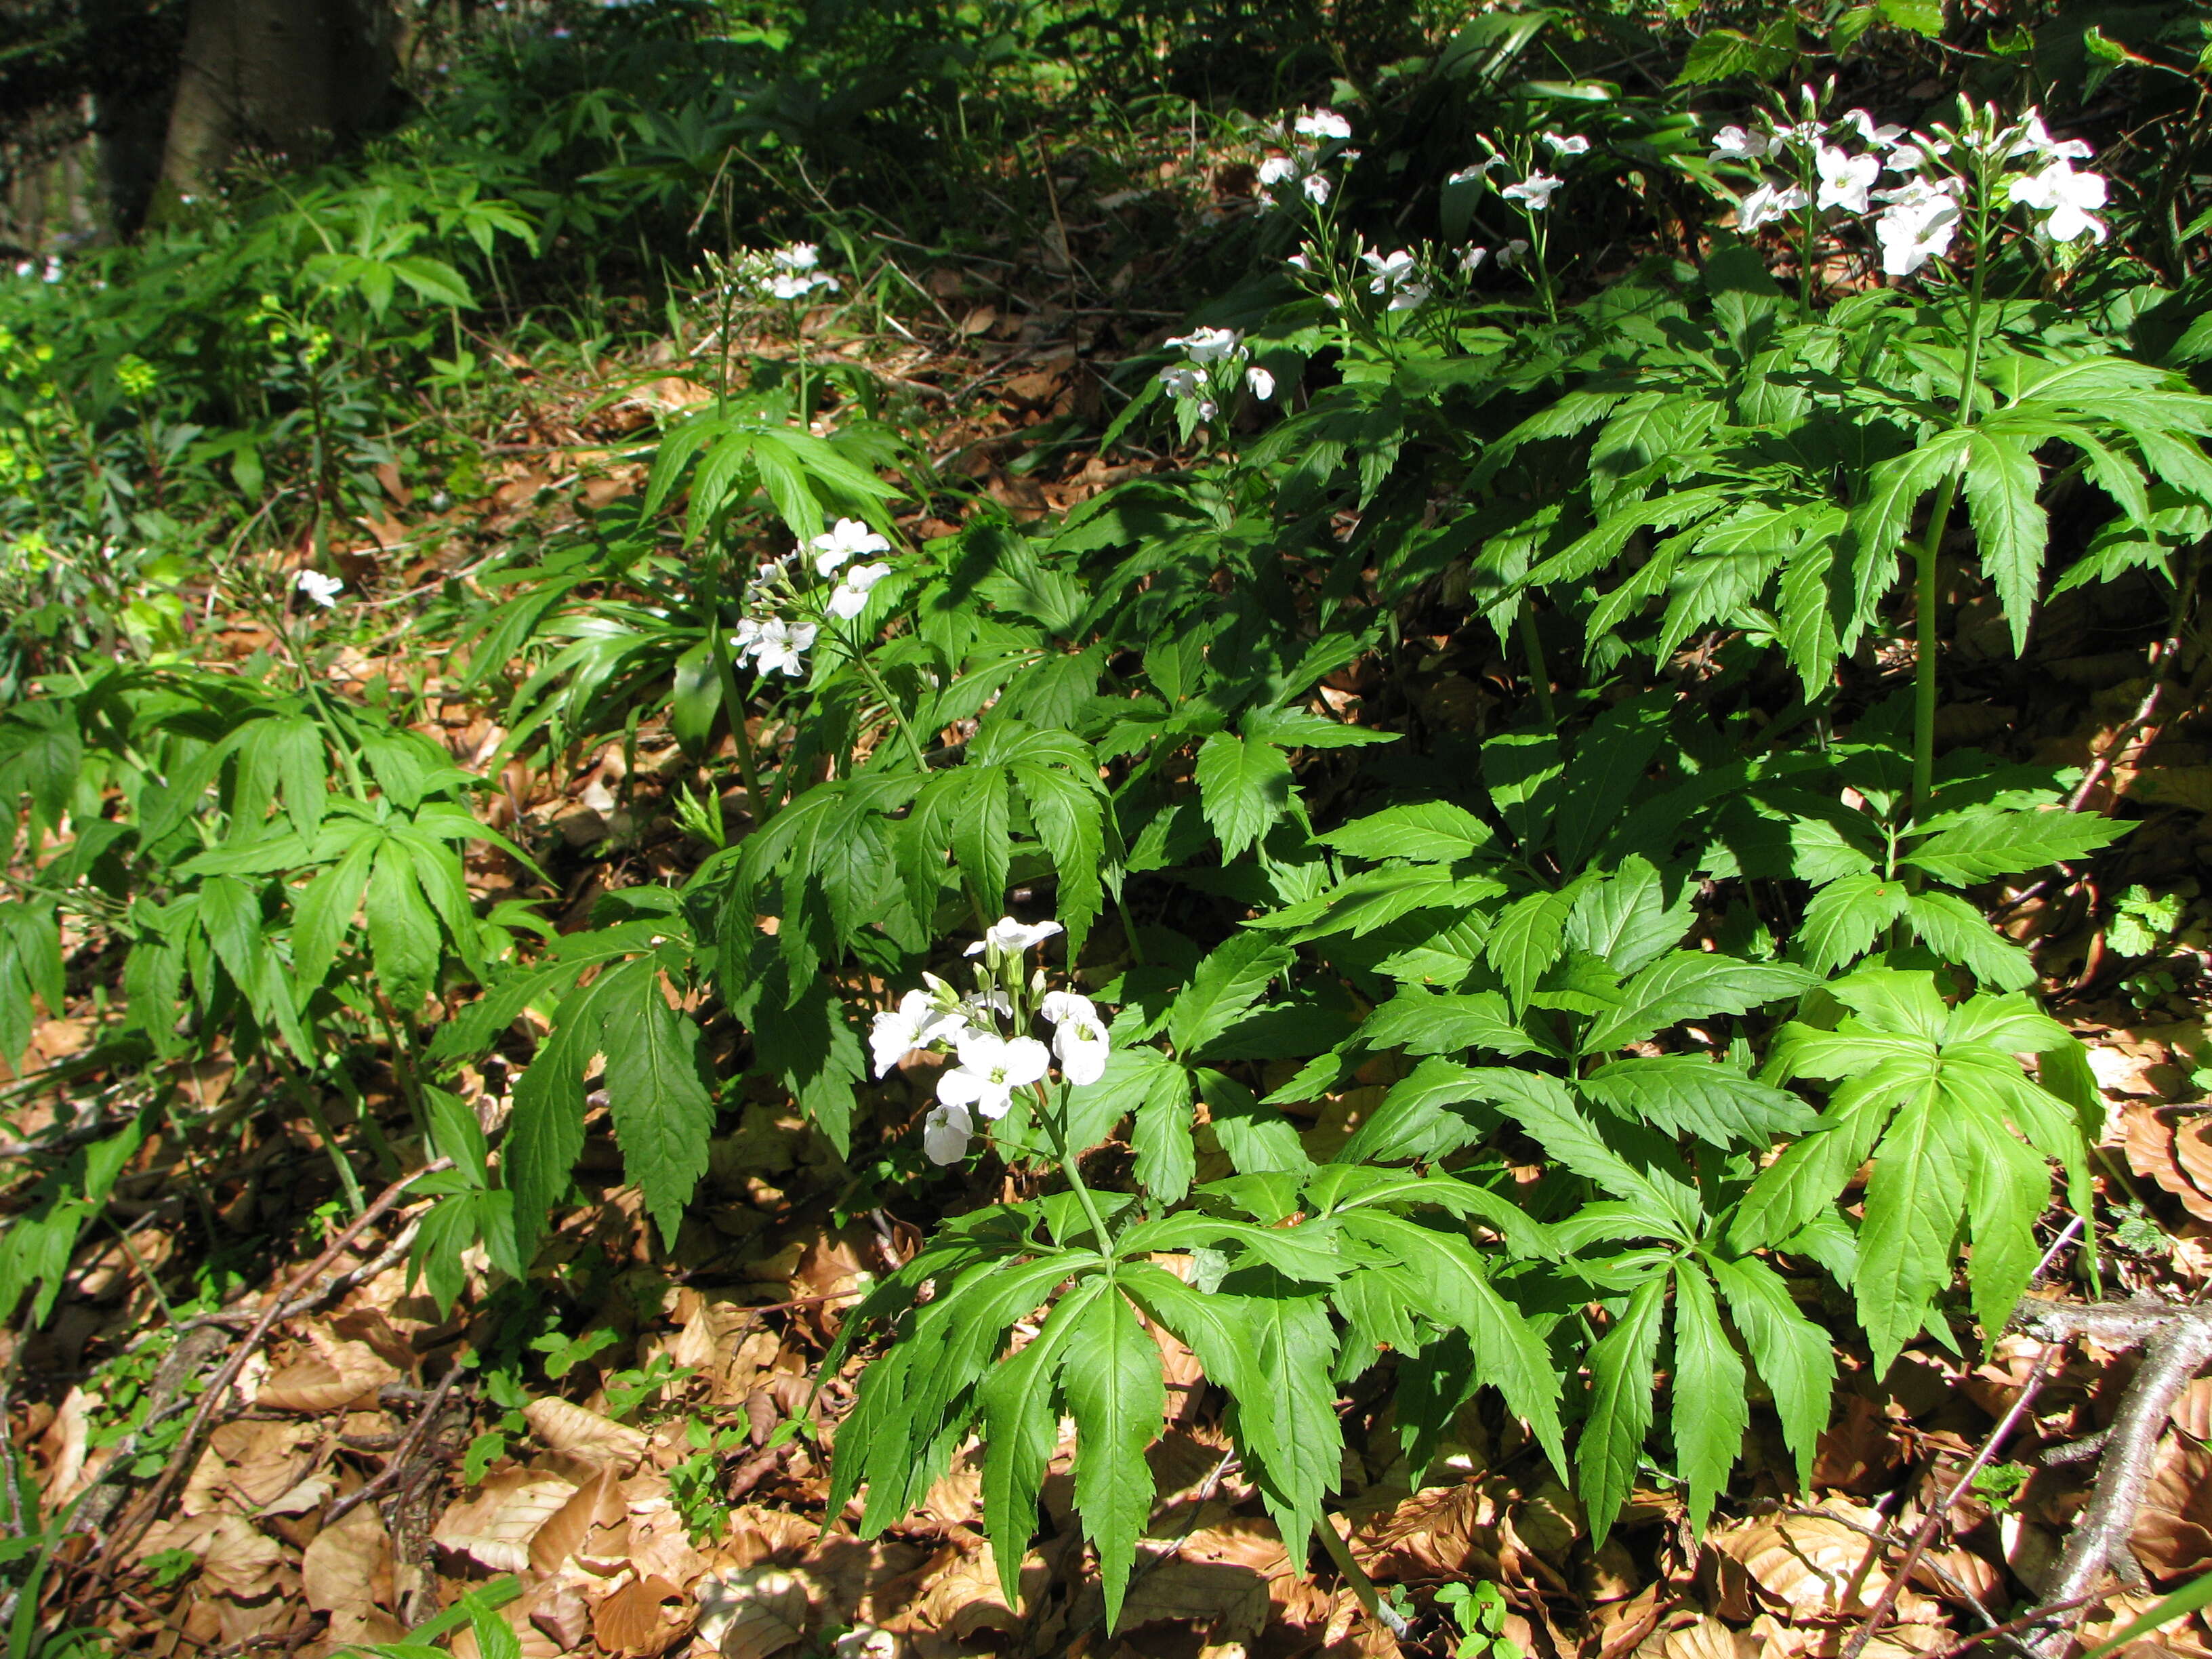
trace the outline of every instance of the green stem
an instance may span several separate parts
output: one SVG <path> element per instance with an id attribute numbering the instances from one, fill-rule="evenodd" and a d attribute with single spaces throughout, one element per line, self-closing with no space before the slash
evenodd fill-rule
<path id="1" fill-rule="evenodd" d="M 1917 595 L 1916 624 L 1915 708 L 1912 781 L 1909 808 L 1916 814 L 1923 813 L 1932 797 L 1939 638 L 1937 626 L 1939 552 L 1957 495 L 1958 481 L 1955 472 L 1942 484 L 1925 532 L 1917 550 Z"/>
<path id="2" fill-rule="evenodd" d="M 710 555 L 706 561 L 702 584 L 702 610 L 724 711 L 732 733 L 740 776 L 756 828 L 764 825 L 773 814 L 773 805 L 762 791 L 744 711 L 744 701 L 738 684 L 733 659 L 721 617 L 722 587 L 720 556 Z"/>
<path id="3" fill-rule="evenodd" d="M 1071 1188 L 1093 1228 L 1102 1255 L 1110 1249 L 1110 1240 L 1103 1218 L 1089 1188 L 1081 1177 L 1078 1156 L 1068 1146 L 1064 1113 L 1055 1116 L 1045 1084 L 1041 1079 L 1032 1085 L 1039 1103 L 1039 1122 L 1045 1127 L 1060 1155 L 1061 1165 Z"/>
<path id="4" fill-rule="evenodd" d="M 1382 1604 L 1372 1580 L 1356 1562 L 1344 1540 L 1337 1534 L 1328 1515 L 1322 1514 L 1316 1528 L 1327 1553 L 1345 1577 L 1368 1617 L 1387 1626 L 1396 1637 L 1408 1635 L 1411 1627 L 1403 1616 Z"/>
<path id="5" fill-rule="evenodd" d="M 295 1067 L 277 1057 L 272 1049 L 269 1057 L 306 1115 L 331 1161 L 351 1215 L 358 1217 L 365 1209 L 365 1198 L 311 1083 L 301 1077 Z"/>
<path id="6" fill-rule="evenodd" d="M 1530 600 L 1524 594 L 1519 607 L 1516 626 L 1528 662 L 1528 672 L 1541 716 L 1547 726 L 1557 728 L 1557 714 L 1538 627 Z"/>
<path id="7" fill-rule="evenodd" d="M 834 635 L 877 696 L 883 702 L 888 717 L 899 735 L 918 773 L 925 774 L 929 770 L 927 760 L 904 713 L 888 686 L 859 644 L 841 629 Z"/>

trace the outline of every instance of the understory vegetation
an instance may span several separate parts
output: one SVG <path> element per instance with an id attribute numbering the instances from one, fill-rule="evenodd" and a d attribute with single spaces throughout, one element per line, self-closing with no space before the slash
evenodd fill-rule
<path id="1" fill-rule="evenodd" d="M 253 153 L 128 242 L 38 251 L 0 282 L 0 1109 L 8 1120 L 0 1569 L 9 1659 L 77 1653 L 836 1654 L 1929 1655 L 2212 1643 L 2212 1395 L 2202 1392 L 2212 1154 L 2199 1139 L 2212 732 L 2199 568 L 2212 529 L 2211 32 L 2199 7 L 1418 5 L 1372 0 L 514 4 L 420 23 L 398 125 L 319 162 Z"/>

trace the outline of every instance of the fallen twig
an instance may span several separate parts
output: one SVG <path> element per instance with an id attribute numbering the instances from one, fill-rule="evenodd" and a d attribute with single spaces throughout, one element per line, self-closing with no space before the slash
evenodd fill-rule
<path id="1" fill-rule="evenodd" d="M 2017 1318 L 2021 1328 L 2050 1343 L 2087 1334 L 2112 1349 L 2142 1346 L 2144 1358 L 2124 1392 L 2106 1437 L 2089 1501 L 2076 1521 L 2054 1575 L 2042 1588 L 2051 1603 L 2085 1604 L 2108 1568 L 2127 1579 L 2140 1574 L 2126 1548 L 2147 1488 L 2158 1443 L 2179 1394 L 2212 1356 L 2212 1309 L 2141 1299 L 2126 1303 L 2076 1305 L 2038 1303 Z M 2064 1626 L 2040 1638 L 2039 1651 L 2055 1656 L 2069 1638 Z"/>
<path id="2" fill-rule="evenodd" d="M 1974 1456 L 1940 1501 L 1931 1508 L 1911 1538 L 1903 1560 L 1889 1573 L 1887 1585 L 1864 1621 L 1843 1650 L 1842 1659 L 1857 1659 L 1889 1617 L 1920 1559 L 1947 1518 L 1950 1510 L 2025 1414 L 2045 1380 L 2058 1345 L 2053 1340 L 2040 1352 L 2019 1395 L 1983 1441 Z"/>
<path id="3" fill-rule="evenodd" d="M 380 1495 L 398 1480 L 430 1425 L 444 1409 L 447 1398 L 465 1369 L 458 1362 L 450 1365 L 417 1417 L 403 1436 L 383 1468 L 369 1481 L 352 1492 L 338 1496 L 325 1508 L 321 1524 L 327 1528 L 357 1505 Z"/>
<path id="4" fill-rule="evenodd" d="M 2016 1638 L 2042 1625 L 2087 1606 L 2099 1598 L 2087 1595 L 2075 1601 L 2047 1604 L 2019 1617 L 1967 1636 L 1928 1656 L 1926 1659 L 1952 1659 L 1985 1641 Z"/>
<path id="5" fill-rule="evenodd" d="M 125 1552 L 141 1536 L 195 1460 L 198 1443 L 246 1363 L 296 1294 L 317 1279 L 358 1236 L 394 1207 L 419 1178 L 453 1166 L 451 1160 L 441 1158 L 390 1185 L 332 1240 L 325 1251 L 293 1278 L 281 1293 L 272 1296 L 266 1309 L 202 1394 L 198 1407 L 159 1476 L 104 1541 L 94 1563 L 88 1590 L 98 1591 L 111 1581 Z"/>

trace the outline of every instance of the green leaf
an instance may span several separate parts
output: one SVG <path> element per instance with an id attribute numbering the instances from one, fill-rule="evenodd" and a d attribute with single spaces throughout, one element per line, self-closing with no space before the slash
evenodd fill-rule
<path id="1" fill-rule="evenodd" d="M 1966 885 L 1998 876 L 2030 872 L 2059 861 L 2080 859 L 2115 840 L 2131 826 L 2094 814 L 2064 811 L 1990 811 L 1944 828 L 1912 848 L 1904 860 L 1953 885 Z"/>
<path id="2" fill-rule="evenodd" d="M 1136 1178 L 1162 1203 L 1176 1204 L 1187 1194 L 1196 1167 L 1190 1078 L 1182 1067 L 1170 1065 L 1155 1070 L 1147 1092 L 1138 1105 L 1131 1139 Z"/>
<path id="3" fill-rule="evenodd" d="M 1763 1150 L 1777 1135 L 1805 1133 L 1820 1121 L 1812 1109 L 1795 1096 L 1752 1079 L 1728 1065 L 1687 1054 L 1626 1058 L 1607 1063 L 1577 1083 L 1578 1091 L 1626 1121 L 1652 1124 L 1671 1135 L 1690 1134 L 1723 1149 L 1741 1141 Z"/>
<path id="4" fill-rule="evenodd" d="M 372 957 L 384 990 L 402 1017 L 412 1018 L 435 981 L 441 954 L 441 933 L 436 916 L 417 883 L 412 854 L 404 847 L 388 837 L 378 846 L 369 881 L 366 910 Z"/>
<path id="5" fill-rule="evenodd" d="M 1257 1000 L 1271 981 L 1285 971 L 1294 959 L 1293 950 L 1262 933 L 1240 930 L 1204 959 L 1170 1007 L 1165 1026 L 1176 1054 L 1188 1059 L 1224 1032 Z"/>
<path id="6" fill-rule="evenodd" d="M 1161 1431 L 1165 1399 L 1159 1348 L 1145 1332 L 1131 1304 L 1117 1291 L 1109 1291 L 1081 1310 L 1068 1341 L 1061 1384 L 1078 1435 L 1074 1468 L 1075 1505 L 1085 1531 L 1097 1550 L 1109 1635 L 1119 1617 L 1138 1540 L 1149 1522 L 1156 1486 L 1144 1452 Z"/>
<path id="7" fill-rule="evenodd" d="M 1532 894 L 1510 902 L 1498 914 L 1485 946 L 1487 961 L 1497 969 L 1516 1007 L 1525 1007 L 1539 978 L 1561 955 L 1564 927 L 1577 896 L 1573 887 Z"/>
<path id="8" fill-rule="evenodd" d="M 1662 1334 L 1668 1278 L 1659 1272 L 1637 1287 L 1615 1324 L 1589 1351 L 1590 1393 L 1589 1407 L 1577 1449 L 1581 1493 L 1589 1521 L 1593 1548 L 1603 1543 L 1632 1486 L 1644 1440 L 1652 1424 L 1657 1350 Z"/>
<path id="9" fill-rule="evenodd" d="M 1295 1126 L 1278 1108 L 1263 1105 L 1246 1085 L 1214 1069 L 1200 1067 L 1194 1075 L 1212 1133 L 1238 1172 L 1303 1171 L 1313 1168 Z"/>
<path id="10" fill-rule="evenodd" d="M 1689 1521 L 1692 1533 L 1702 1534 L 1741 1449 L 1750 1420 L 1744 1366 L 1722 1321 L 1711 1285 L 1694 1259 L 1682 1258 L 1675 1263 L 1675 1295 L 1670 1425 L 1678 1468 L 1687 1482 Z"/>
<path id="11" fill-rule="evenodd" d="M 1970 432 L 1964 489 L 1982 567 L 1993 580 L 2000 604 L 2008 619 L 2015 656 L 2022 651 L 2032 620 L 2048 532 L 2047 517 L 2037 501 L 2042 475 L 2028 442 L 1977 430 Z"/>
<path id="12" fill-rule="evenodd" d="M 1074 1329 L 1099 1299 L 1117 1300 L 1107 1279 L 1096 1277 L 1083 1280 L 1060 1298 L 1035 1339 L 993 1369 L 977 1389 L 984 1430 L 985 1460 L 982 1497 L 984 1521 L 1008 1607 L 1019 1607 L 1018 1580 L 1021 1564 L 1036 1528 L 1039 1491 L 1058 1437 L 1059 1418 L 1051 1403 Z"/>
<path id="13" fill-rule="evenodd" d="M 338 863 L 322 871 L 295 896 L 293 905 L 292 951 L 295 987 L 299 1006 L 304 1009 L 307 1000 L 325 981 L 341 942 L 350 927 L 369 879 L 369 867 L 380 845 L 380 838 L 365 837 L 355 842 Z"/>
<path id="14" fill-rule="evenodd" d="M 1781 1417 L 1784 1440 L 1796 1461 L 1800 1491 L 1809 1494 L 1818 1438 L 1827 1424 L 1835 1371 L 1833 1345 L 1827 1333 L 1801 1313 L 1784 1281 L 1767 1263 L 1755 1257 L 1732 1260 L 1710 1255 L 1704 1259 Z"/>
<path id="15" fill-rule="evenodd" d="M 1293 1559 L 1303 1559 L 1313 1528 L 1320 1523 L 1326 1495 L 1341 1479 L 1344 1446 L 1332 1377 L 1336 1338 L 1322 1297 L 1294 1295 L 1279 1283 L 1267 1293 L 1249 1295 L 1244 1323 L 1252 1338 L 1255 1370 L 1249 1388 L 1237 1397 L 1236 1422 L 1239 1437 L 1257 1437 L 1251 1425 L 1266 1419 L 1265 1441 L 1273 1454 L 1263 1460 L 1261 1493 Z"/>
<path id="16" fill-rule="evenodd" d="M 1798 994 L 1816 982 L 1814 975 L 1790 964 L 1748 963 L 1717 953 L 1685 951 L 1667 955 L 1640 971 L 1625 988 L 1621 1004 L 1597 1019 L 1582 1038 L 1582 1053 L 1595 1054 L 1642 1042 L 1681 1020 L 1720 1013 L 1740 1014 L 1768 1002 Z"/>
<path id="17" fill-rule="evenodd" d="M 1540 1051 L 1540 1046 L 1515 1022 L 1504 995 L 1492 990 L 1466 994 L 1439 994 L 1408 988 L 1373 1011 L 1359 1028 L 1358 1040 L 1370 1048 L 1400 1047 L 1416 1055 L 1455 1054 L 1474 1047 L 1511 1057 Z"/>
<path id="18" fill-rule="evenodd" d="M 2004 991 L 2022 990 L 2035 982 L 2036 970 L 2029 953 L 2000 937 L 1980 910 L 1955 895 L 1925 891 L 1907 896 L 1905 918 L 1917 937 L 1942 960 L 1965 965 L 1983 983 Z"/>
<path id="19" fill-rule="evenodd" d="M 1618 975 L 1632 975 L 1683 938 L 1693 917 L 1694 884 L 1686 884 L 1673 905 L 1665 902 L 1663 880 L 1656 868 L 1644 856 L 1631 854 L 1608 877 L 1584 884 L 1569 915 L 1562 937 L 1566 946 L 1603 959 Z"/>
<path id="20" fill-rule="evenodd" d="M 1395 1257 L 1394 1280 L 1399 1294 L 1431 1322 L 1467 1334 L 1480 1380 L 1498 1389 L 1514 1413 L 1531 1429 L 1559 1468 L 1565 1471 L 1567 1462 L 1557 1410 L 1560 1380 L 1541 1339 L 1522 1315 L 1503 1298 L 1489 1281 L 1474 1247 L 1462 1236 L 1438 1231 L 1386 1211 L 1364 1207 L 1343 1212 L 1346 1231 L 1389 1250 Z"/>
<path id="21" fill-rule="evenodd" d="M 1863 956 L 1872 948 L 1875 938 L 1904 915 L 1909 896 L 1905 881 L 1864 872 L 1846 875 L 1819 889 L 1808 904 L 1796 937 L 1807 966 L 1818 975 L 1829 975 Z"/>
<path id="22" fill-rule="evenodd" d="M 599 1049 L 605 1017 L 603 1003 L 611 975 L 604 975 L 592 984 L 565 997 L 556 1010 L 550 1035 L 516 1082 L 511 1117 L 501 1149 L 501 1179 L 515 1198 L 514 1223 L 518 1255 L 527 1266 L 552 1211 L 569 1192 L 572 1171 L 584 1144 L 583 1079 Z"/>
<path id="23" fill-rule="evenodd" d="M 1210 736 L 1200 747 L 1194 771 L 1203 815 L 1221 842 L 1224 860 L 1231 860 L 1259 839 L 1280 815 L 1291 799 L 1292 774 L 1283 751 L 1266 743 L 1250 742 L 1224 732 Z"/>
<path id="24" fill-rule="evenodd" d="M 1855 1290 L 1860 1318 L 1873 1351 L 1875 1376 L 1885 1373 L 1905 1342 L 1921 1330 L 1934 1297 L 1950 1279 L 1953 1249 L 1967 1185 L 1954 1137 L 1943 1124 L 1944 1093 L 1932 1079 L 1905 1105 L 1884 1137 L 1868 1185 L 1864 1216 L 1859 1232 L 1861 1266 Z"/>
<path id="25" fill-rule="evenodd" d="M 1437 1057 L 1422 1060 L 1408 1075 L 1392 1085 L 1371 1116 L 1363 1122 L 1336 1156 L 1338 1162 L 1405 1161 L 1435 1158 L 1472 1139 L 1477 1131 L 1464 1117 L 1446 1117 L 1447 1108 L 1470 1102 L 1487 1102 L 1493 1095 L 1490 1073 Z"/>
<path id="26" fill-rule="evenodd" d="M 606 975 L 612 982 L 598 1006 L 604 1010 L 605 1086 L 627 1178 L 641 1187 L 646 1207 L 659 1224 L 665 1247 L 673 1249 L 684 1207 L 708 1165 L 708 1147 L 716 1116 L 696 1024 L 671 1007 L 662 989 L 657 960 L 650 957 L 635 959 Z"/>
<path id="27" fill-rule="evenodd" d="M 1431 800 L 1396 805 L 1358 819 L 1318 837 L 1323 843 L 1348 856 L 1370 860 L 1401 858 L 1423 862 L 1449 863 L 1469 856 L 1492 839 L 1489 826 L 1464 809 L 1444 801 Z"/>

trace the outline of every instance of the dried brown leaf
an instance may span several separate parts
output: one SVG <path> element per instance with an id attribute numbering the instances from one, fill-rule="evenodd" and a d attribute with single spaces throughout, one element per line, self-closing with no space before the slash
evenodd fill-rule
<path id="1" fill-rule="evenodd" d="M 308 1607 L 323 1613 L 362 1613 L 391 1604 L 392 1591 L 392 1553 L 385 1524 L 374 1503 L 359 1504 L 324 1529 L 306 1547 L 301 1565 L 303 1593 Z"/>
<path id="2" fill-rule="evenodd" d="M 640 1431 L 559 1398 L 550 1397 L 532 1401 L 525 1408 L 525 1419 L 541 1442 L 556 1450 L 608 1456 L 626 1468 L 633 1468 L 645 1456 L 649 1438 Z"/>
<path id="3" fill-rule="evenodd" d="M 592 1623 L 595 1640 L 603 1651 L 619 1659 L 653 1659 L 684 1637 L 691 1628 L 693 1614 L 690 1601 L 678 1586 L 657 1576 L 633 1580 L 605 1598 L 593 1611 Z"/>
<path id="4" fill-rule="evenodd" d="M 802 1640 L 808 1622 L 811 1599 L 805 1575 L 773 1567 L 752 1566 L 702 1578 L 695 1588 L 697 1602 L 696 1629 L 700 1641 L 728 1659 L 764 1659 Z"/>
<path id="5" fill-rule="evenodd" d="M 343 1340 L 274 1371 L 261 1386 L 254 1403 L 266 1409 L 316 1413 L 372 1403 L 381 1386 L 398 1380 L 401 1373 L 365 1342 Z"/>
<path id="6" fill-rule="evenodd" d="M 495 1571 L 519 1572 L 530 1565 L 530 1543 L 540 1528 L 566 1505 L 576 1487 L 573 1480 L 511 1468 L 489 1475 L 476 1497 L 448 1508 L 432 1532 L 433 1541 Z"/>

